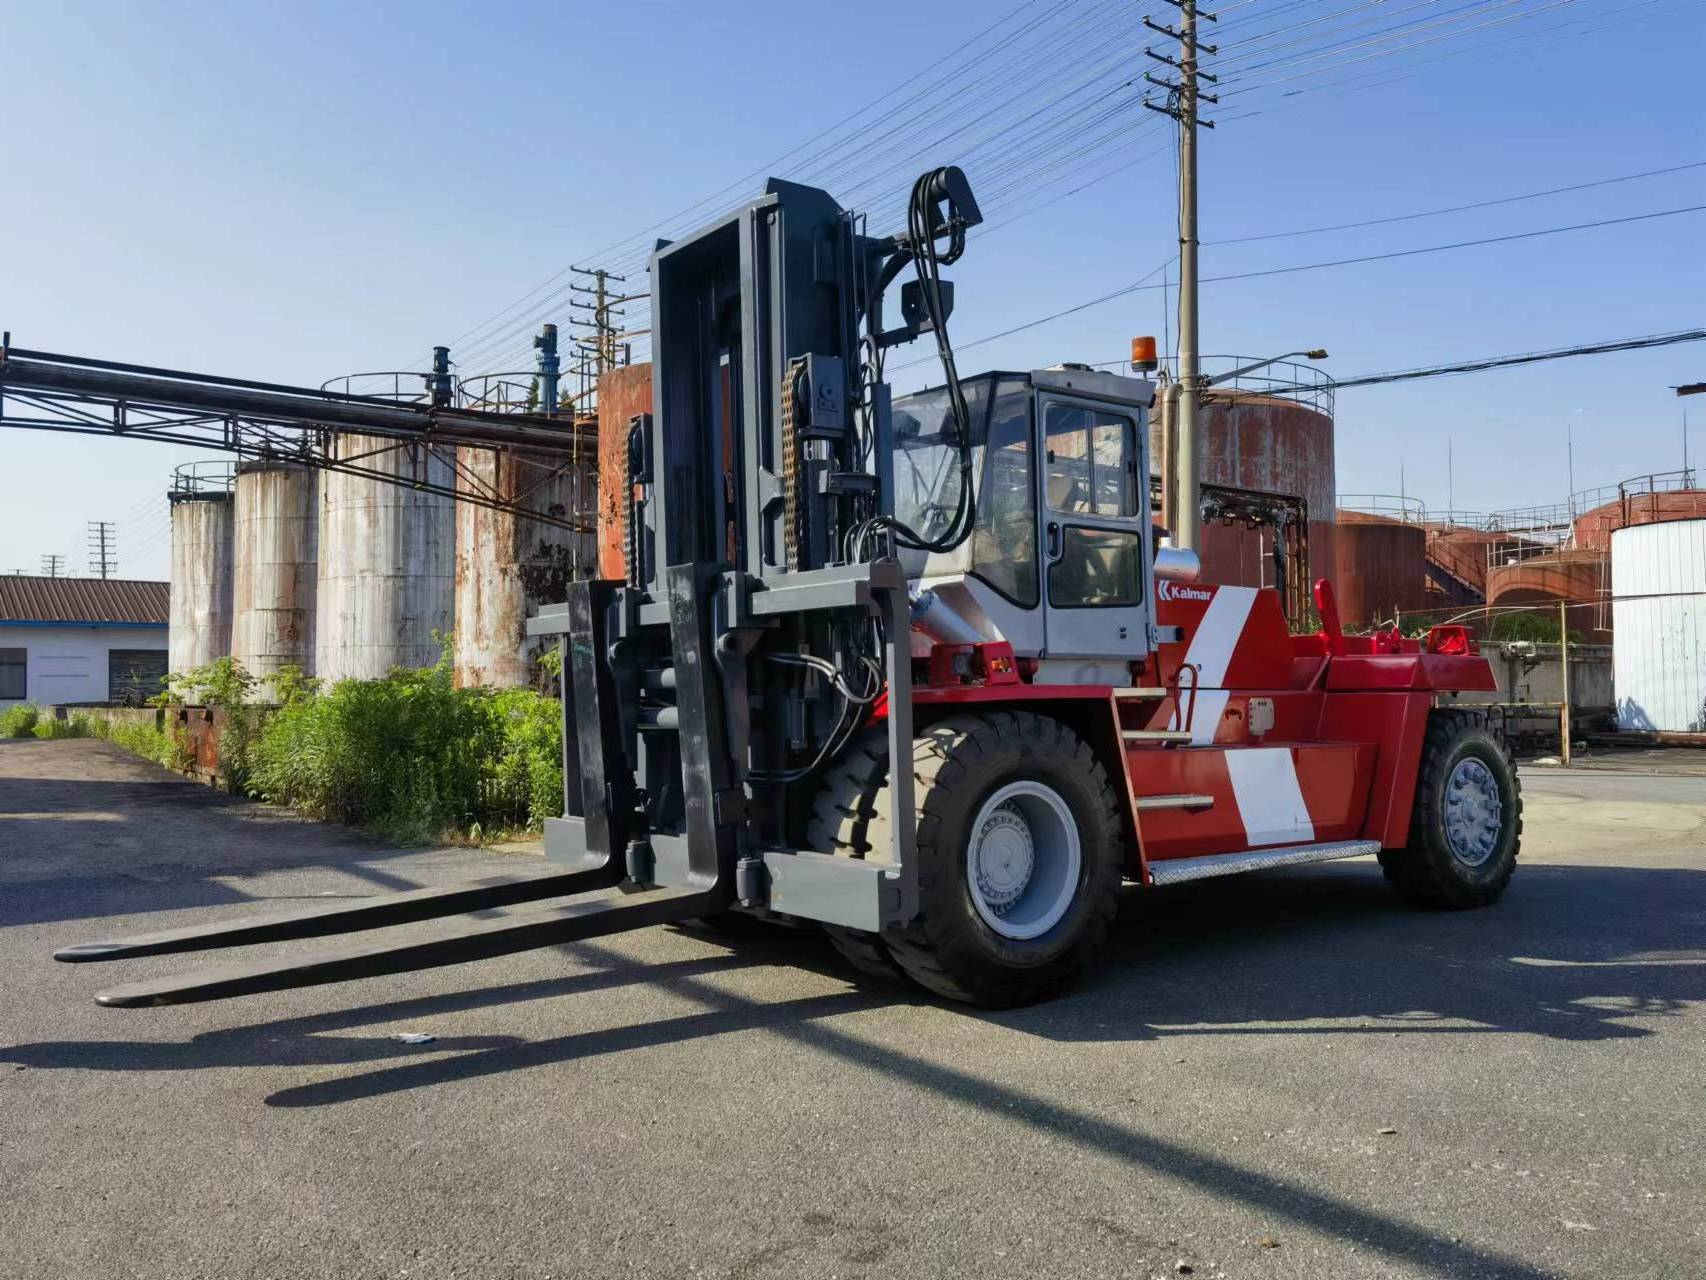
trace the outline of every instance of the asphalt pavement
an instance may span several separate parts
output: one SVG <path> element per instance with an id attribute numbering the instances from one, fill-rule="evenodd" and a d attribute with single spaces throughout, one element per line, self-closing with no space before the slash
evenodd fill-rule
<path id="1" fill-rule="evenodd" d="M 1050 1004 L 992 1015 L 857 986 L 818 936 L 801 932 L 726 941 L 666 928 L 440 970 L 215 1003 L 136 1012 L 95 1006 L 95 989 L 209 963 L 196 955 L 72 967 L 48 958 L 63 944 L 534 866 L 526 856 L 465 849 L 402 850 L 210 792 L 94 741 L 0 742 L 0 1275 L 21 1280 L 152 1277 L 1017 1277 L 1706 1277 L 1706 784 L 1699 776 L 1525 769 L 1528 828 L 1514 887 L 1494 910 L 1423 914 L 1398 905 L 1368 860 L 1128 893 L 1111 962 L 1098 981 Z"/>

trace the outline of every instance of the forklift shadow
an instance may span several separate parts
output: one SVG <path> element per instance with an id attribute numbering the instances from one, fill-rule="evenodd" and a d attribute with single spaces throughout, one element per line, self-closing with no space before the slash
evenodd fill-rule
<path id="1" fill-rule="evenodd" d="M 290 1066 L 339 1066 L 421 1059 L 422 1049 L 398 1039 L 398 1035 L 337 1035 L 331 1033 L 364 1027 L 420 1021 L 467 1011 L 610 990 L 652 979 L 677 980 L 722 974 L 764 963 L 732 956 L 715 956 L 645 965 L 619 962 L 556 978 L 467 989 L 319 1012 L 290 1018 L 216 1028 L 182 1042 L 105 1040 L 41 1042 L 0 1047 L 0 1062 L 35 1069 L 71 1069 L 105 1071 L 169 1071 Z M 518 1036 L 444 1036 L 430 1041 L 431 1054 L 461 1054 L 526 1049 L 530 1042 Z"/>
<path id="2" fill-rule="evenodd" d="M 1706 915 L 1706 870 L 1562 865 L 1522 866 L 1502 902 L 1488 909 L 1462 912 L 1420 911 L 1400 904 L 1371 860 L 1233 877 L 1157 890 L 1129 890 L 1116 924 L 1116 941 L 1097 981 L 1051 1004 L 983 1016 L 993 1023 L 1046 1038 L 1088 1042 L 1212 1035 L 1524 1034 L 1574 1042 L 1654 1035 L 1647 1022 L 1706 999 L 1706 951 L 1700 943 Z"/>
<path id="3" fill-rule="evenodd" d="M 918 990 L 860 986 L 819 936 L 802 930 L 709 940 L 730 948 L 725 961 L 705 961 L 704 977 L 722 974 L 729 967 L 801 967 L 848 985 L 838 992 L 767 1004 L 705 982 L 697 967 L 646 963 L 590 941 L 560 948 L 581 963 L 606 965 L 610 983 L 647 983 L 691 997 L 704 1008 L 681 1017 L 411 1063 L 281 1090 L 267 1098 L 269 1106 L 319 1106 L 707 1036 L 754 1030 L 815 1041 L 828 1033 L 823 1021 L 846 1013 L 935 1004 L 942 1016 L 969 1018 L 1065 1044 L 1205 1035 L 1526 1034 L 1573 1041 L 1642 1037 L 1654 1032 L 1622 1020 L 1669 1015 L 1706 996 L 1706 951 L 1698 948 L 1698 922 L 1706 918 L 1706 871 L 1582 866 L 1526 867 L 1503 902 L 1489 910 L 1458 913 L 1418 912 L 1398 903 L 1371 862 L 1238 877 L 1159 891 L 1131 890 L 1120 914 L 1113 951 L 1098 979 L 1075 992 L 1029 1008 L 992 1012 L 939 1004 Z M 479 1005 L 483 993 L 472 990 L 450 999 Z M 351 1021 L 371 1021 L 374 1010 L 355 1010 Z"/>

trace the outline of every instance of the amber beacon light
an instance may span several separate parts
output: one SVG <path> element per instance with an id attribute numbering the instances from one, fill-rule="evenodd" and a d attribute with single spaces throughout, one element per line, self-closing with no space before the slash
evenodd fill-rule
<path id="1" fill-rule="evenodd" d="M 1158 367 L 1156 339 L 1152 336 L 1138 336 L 1131 340 L 1130 364 L 1133 372 L 1152 372 Z"/>

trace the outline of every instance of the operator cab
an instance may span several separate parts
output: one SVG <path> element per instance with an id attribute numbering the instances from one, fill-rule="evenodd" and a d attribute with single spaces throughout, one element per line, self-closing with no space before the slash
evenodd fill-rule
<path id="1" fill-rule="evenodd" d="M 1049 660 L 1048 678 L 1085 682 L 1103 675 L 1124 684 L 1129 663 L 1149 654 L 1152 589 L 1147 414 L 1154 395 L 1152 382 L 1078 366 L 1059 366 L 1027 373 L 992 372 L 960 380 L 972 424 L 975 518 L 972 536 L 950 553 L 904 552 L 902 561 L 917 590 L 929 589 L 987 639 L 1008 641 L 1018 656 Z M 927 539 L 950 528 L 959 500 L 960 479 L 948 391 L 941 386 L 896 399 L 893 406 L 893 484 L 895 516 Z"/>

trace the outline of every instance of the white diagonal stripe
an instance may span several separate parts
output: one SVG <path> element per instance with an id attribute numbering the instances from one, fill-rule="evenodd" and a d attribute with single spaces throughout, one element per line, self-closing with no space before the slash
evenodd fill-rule
<path id="1" fill-rule="evenodd" d="M 1195 695 L 1194 708 L 1190 693 L 1186 691 L 1180 693 L 1185 707 L 1191 714 L 1190 730 L 1192 734 L 1191 745 L 1198 746 L 1211 744 L 1230 697 L 1230 692 L 1222 689 L 1204 689 Z"/>
<path id="2" fill-rule="evenodd" d="M 1198 682 L 1204 689 L 1224 686 L 1227 669 L 1256 597 L 1257 588 L 1220 586 L 1190 638 L 1184 662 L 1200 666 Z"/>
<path id="3" fill-rule="evenodd" d="M 1290 748 L 1230 748 L 1224 752 L 1235 800 L 1250 848 L 1267 845 L 1309 843 L 1315 839 L 1315 829 L 1302 797 L 1293 756 Z"/>

